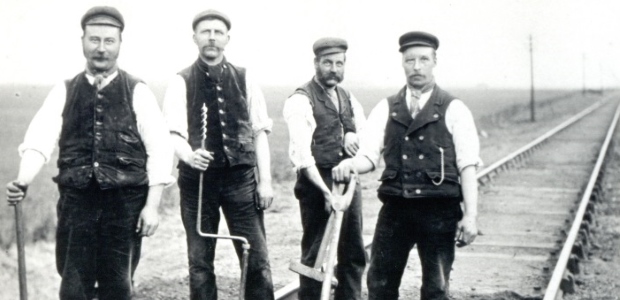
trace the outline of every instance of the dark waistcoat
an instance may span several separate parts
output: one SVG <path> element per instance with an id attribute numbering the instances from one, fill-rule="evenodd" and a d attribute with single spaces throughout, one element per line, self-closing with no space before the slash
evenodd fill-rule
<path id="1" fill-rule="evenodd" d="M 88 81 L 84 72 L 65 82 L 67 90 L 66 103 L 62 114 L 63 122 L 59 143 L 59 158 L 57 163 L 60 171 L 55 180 L 59 185 L 68 186 L 76 188 L 86 188 L 93 177 L 98 183 L 101 189 L 106 189 L 149 184 L 146 169 L 147 154 L 138 131 L 136 117 L 133 108 L 133 90 L 140 80 L 119 69 L 117 76 L 99 92 Z"/>
<path id="2" fill-rule="evenodd" d="M 208 74 L 211 68 L 211 73 L 215 73 L 215 68 L 206 66 L 199 58 L 194 64 L 178 73 L 185 79 L 187 94 L 187 114 L 189 143 L 193 150 L 200 149 L 202 140 L 202 108 L 204 103 L 207 108 L 207 134 L 205 144 L 207 150 L 214 153 L 214 160 L 210 163 L 209 168 L 217 168 L 230 167 L 242 165 L 255 166 L 256 162 L 252 125 L 250 121 L 247 99 L 245 69 L 234 65 L 224 60 L 221 64 L 221 74 Z M 180 161 L 180 168 L 188 171 L 192 168 Z"/>
<path id="3" fill-rule="evenodd" d="M 382 183 L 378 190 L 379 194 L 398 196 L 406 198 L 414 198 L 461 197 L 461 191 L 455 150 L 452 137 L 446 125 L 445 117 L 448 106 L 455 99 L 446 92 L 435 86 L 430 98 L 414 120 L 410 115 L 405 98 L 406 87 L 387 99 L 390 115 L 386 125 L 384 142 L 385 146 L 383 155 L 386 167 L 380 179 Z"/>
<path id="4" fill-rule="evenodd" d="M 339 86 L 335 87 L 339 100 L 339 111 L 334 105 L 326 91 L 313 79 L 296 90 L 295 93 L 306 95 L 310 99 L 310 103 L 313 109 L 313 115 L 317 125 L 312 137 L 311 151 L 318 168 L 331 168 L 335 166 L 347 156 L 344 150 L 343 143 L 344 134 L 351 132 L 356 132 L 354 120 L 354 116 L 351 103 L 349 93 Z"/>

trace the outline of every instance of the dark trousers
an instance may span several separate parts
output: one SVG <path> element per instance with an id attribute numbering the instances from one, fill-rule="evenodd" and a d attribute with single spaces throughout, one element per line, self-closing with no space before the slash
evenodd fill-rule
<path id="1" fill-rule="evenodd" d="M 87 189 L 81 189 L 59 186 L 60 198 L 57 206 L 58 220 L 56 243 L 56 262 L 58 272 L 62 278 L 59 295 L 62 300 L 68 299 L 91 300 L 95 295 L 95 282 L 98 286 L 98 299 L 103 300 L 130 300 L 132 291 L 132 275 L 139 262 L 141 247 L 141 238 L 135 231 L 140 212 L 145 204 L 148 190 L 146 186 L 101 190 L 94 180 Z"/>
<path id="2" fill-rule="evenodd" d="M 371 253 L 371 260 L 367 278 L 369 294 L 369 300 L 385 300 L 398 299 L 399 295 L 398 291 L 411 248 L 417 245 L 422 271 L 421 300 L 449 300 L 449 276 L 454 259 L 455 247 L 455 238 L 458 221 L 462 218 L 462 212 L 460 206 L 460 199 L 408 199 L 397 197 L 380 196 L 384 202 L 378 217 Z"/>
<path id="3" fill-rule="evenodd" d="M 203 184 L 202 233 L 217 233 L 220 220 L 219 208 L 221 207 L 231 235 L 246 237 L 251 247 L 249 254 L 245 295 L 247 299 L 274 299 L 272 279 L 266 242 L 266 237 L 262 210 L 258 209 L 255 203 L 256 191 L 256 183 L 253 167 L 243 167 L 208 169 L 204 174 Z M 196 232 L 198 205 L 198 194 L 199 182 L 196 171 L 182 169 L 179 173 L 179 184 L 181 195 L 181 216 L 186 231 L 188 250 L 190 285 L 190 299 L 195 300 L 200 299 L 217 300 L 217 289 L 214 268 L 214 258 L 217 239 L 202 237 Z M 241 260 L 243 251 L 241 242 L 233 241 L 234 247 L 239 260 Z"/>
<path id="4" fill-rule="evenodd" d="M 338 246 L 337 257 L 338 263 L 334 274 L 339 283 L 335 291 L 335 300 L 354 299 L 361 299 L 361 282 L 366 263 L 366 255 L 363 242 L 362 233 L 363 226 L 362 216 L 361 188 L 358 182 L 350 205 L 343 215 L 342 224 Z M 329 216 L 329 214 L 325 209 L 325 200 L 320 190 L 305 177 L 300 175 L 295 186 L 295 194 L 299 201 L 302 225 L 304 231 L 301 243 L 302 252 L 301 263 L 307 266 L 313 267 L 315 263 L 322 238 L 324 234 Z M 300 300 L 320 299 L 322 283 L 304 276 L 300 274 L 300 287 L 298 295 Z M 331 189 L 333 182 L 331 175 L 331 169 L 318 169 L 327 186 Z"/>

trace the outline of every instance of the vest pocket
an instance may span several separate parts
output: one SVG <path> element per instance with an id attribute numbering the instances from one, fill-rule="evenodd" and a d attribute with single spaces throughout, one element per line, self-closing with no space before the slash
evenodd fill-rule
<path id="1" fill-rule="evenodd" d="M 134 165 L 138 167 L 142 167 L 145 165 L 145 161 L 144 159 L 125 157 L 118 157 L 117 159 L 120 165 L 125 166 Z"/>
<path id="2" fill-rule="evenodd" d="M 397 170 L 391 169 L 385 169 L 380 178 L 379 181 L 388 181 L 397 178 L 398 172 Z"/>
<path id="3" fill-rule="evenodd" d="M 64 157 L 60 157 L 57 161 L 57 165 L 59 169 L 61 169 L 71 167 L 77 167 L 90 164 L 90 159 L 92 159 L 88 156 L 79 157 L 77 156 L 62 156 Z"/>
<path id="4" fill-rule="evenodd" d="M 454 183 L 460 183 L 459 177 L 458 174 L 454 173 L 449 173 L 447 172 L 443 174 L 443 182 L 444 181 L 448 181 Z M 442 172 L 440 172 L 426 171 L 427 176 L 434 182 L 439 182 L 442 178 Z"/>
<path id="5" fill-rule="evenodd" d="M 251 141 L 247 142 L 240 142 L 239 145 L 239 150 L 242 152 L 255 152 L 255 146 L 253 142 Z"/>
<path id="6" fill-rule="evenodd" d="M 132 136 L 124 134 L 125 133 L 118 133 L 118 137 L 123 141 L 127 143 L 133 144 L 141 142 L 139 141 L 141 140 L 137 137 Z"/>

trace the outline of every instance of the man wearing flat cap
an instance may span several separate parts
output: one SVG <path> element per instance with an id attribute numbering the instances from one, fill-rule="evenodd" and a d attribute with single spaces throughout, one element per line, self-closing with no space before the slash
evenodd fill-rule
<path id="1" fill-rule="evenodd" d="M 245 237 L 251 246 L 248 262 L 246 292 L 246 299 L 273 299 L 274 295 L 262 212 L 269 207 L 273 199 L 273 191 L 271 186 L 270 157 L 267 135 L 272 129 L 272 121 L 267 114 L 265 99 L 259 87 L 246 69 L 228 62 L 223 52 L 230 38 L 228 33 L 231 27 L 230 19 L 220 11 L 208 10 L 196 15 L 192 23 L 194 41 L 198 48 L 199 57 L 192 65 L 176 74 L 169 84 L 164 101 L 164 112 L 179 162 L 179 184 L 181 200 L 181 217 L 186 230 L 189 265 L 190 299 L 217 299 L 217 292 L 213 261 L 217 239 L 201 237 L 196 230 L 198 207 L 198 201 L 202 201 L 202 232 L 216 234 L 218 230 L 221 209 L 225 217 L 231 235 Z M 204 191 L 202 199 L 198 199 L 199 181 L 202 171 Z M 243 250 L 240 242 L 234 241 L 234 246 L 240 261 Z M 202 149 L 203 137 L 203 124 L 206 128 L 205 149 Z M 203 120 L 203 106 L 206 110 Z"/>
<path id="2" fill-rule="evenodd" d="M 461 100 L 456 99 L 437 85 L 432 72 L 437 63 L 436 52 L 440 41 L 433 35 L 423 32 L 410 32 L 401 36 L 399 42 L 403 68 L 406 76 L 406 85 L 396 94 L 380 101 L 370 114 L 360 142 L 360 149 L 354 158 L 343 161 L 332 171 L 336 181 L 347 181 L 352 171 L 363 173 L 373 170 L 383 157 L 386 166 L 381 176 L 378 197 L 383 203 L 377 222 L 371 252 L 371 259 L 367 279 L 370 300 L 398 299 L 400 282 L 411 250 L 416 244 L 421 263 L 422 273 L 421 299 L 448 299 L 449 276 L 454 259 L 455 245 L 462 246 L 472 243 L 477 235 L 477 189 L 476 170 L 482 163 L 479 157 L 479 143 L 476 128 L 471 113 Z"/>
<path id="3" fill-rule="evenodd" d="M 60 299 L 130 299 L 132 291 L 131 279 L 140 257 L 141 237 L 153 235 L 159 223 L 158 209 L 164 185 L 173 183 L 171 174 L 173 150 L 169 145 L 169 137 L 163 117 L 153 94 L 143 81 L 118 68 L 117 59 L 120 49 L 124 20 L 118 10 L 112 7 L 92 7 L 81 19 L 83 52 L 86 59 L 86 69 L 74 77 L 56 85 L 51 91 L 32 121 L 19 150 L 22 157 L 17 179 L 7 185 L 8 202 L 21 201 L 25 196 L 26 189 L 43 165 L 48 162 L 57 142 L 59 146 L 58 168 L 60 173 L 54 179 L 59 188 L 56 258 L 57 269 L 61 277 Z"/>
<path id="4" fill-rule="evenodd" d="M 332 197 L 331 192 L 333 181 L 330 170 L 344 159 L 355 156 L 359 146 L 357 134 L 364 124 L 365 118 L 363 108 L 352 94 L 339 85 L 343 80 L 346 60 L 347 42 L 339 38 L 321 38 L 313 44 L 315 75 L 310 81 L 301 86 L 286 100 L 283 111 L 284 118 L 288 125 L 290 138 L 289 157 L 297 173 L 297 181 L 294 188 L 294 193 L 299 202 L 303 230 L 301 263 L 310 267 L 314 266 L 330 213 L 334 210 L 344 210 L 337 257 L 338 265 L 335 275 L 339 283 L 335 292 L 335 299 L 361 299 L 361 278 L 365 268 L 366 260 L 362 236 L 362 215 L 361 188 L 358 183 L 351 203 L 337 203 L 339 198 Z M 300 274 L 299 300 L 320 299 L 321 283 Z"/>

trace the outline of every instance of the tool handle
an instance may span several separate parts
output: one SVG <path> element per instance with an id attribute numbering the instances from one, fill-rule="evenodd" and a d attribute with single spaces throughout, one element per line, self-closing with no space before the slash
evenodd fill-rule
<path id="1" fill-rule="evenodd" d="M 249 247 L 244 247 L 243 255 L 242 256 L 242 260 L 240 284 L 239 295 L 239 300 L 244 300 L 245 298 L 246 283 L 247 277 L 248 260 L 249 252 Z"/>
<path id="2" fill-rule="evenodd" d="M 25 258 L 25 254 L 23 233 L 24 229 L 23 226 L 22 208 L 21 201 L 14 203 L 15 211 L 16 236 L 18 255 L 18 268 L 19 278 L 20 300 L 28 300 L 27 291 L 26 266 Z"/>
<path id="3" fill-rule="evenodd" d="M 321 300 L 329 300 L 330 298 L 332 284 L 332 280 L 334 273 L 334 267 L 336 259 L 339 239 L 342 222 L 343 212 L 341 211 L 335 211 L 331 213 L 335 215 L 334 222 L 334 228 L 332 229 L 332 233 L 329 246 L 329 253 L 327 259 L 327 263 L 325 272 L 325 276 L 322 285 L 321 296 Z"/>

